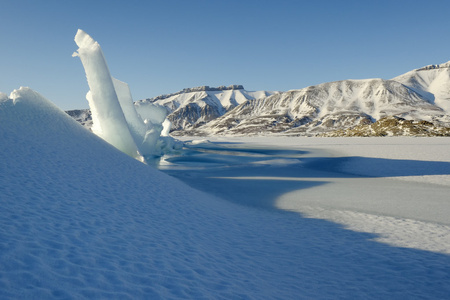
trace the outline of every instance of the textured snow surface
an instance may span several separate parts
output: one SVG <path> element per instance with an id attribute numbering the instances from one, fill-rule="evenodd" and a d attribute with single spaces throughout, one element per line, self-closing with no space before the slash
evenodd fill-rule
<path id="1" fill-rule="evenodd" d="M 24 87 L 11 93 L 10 98 L 0 93 L 0 299 L 78 298 L 163 299 L 398 299 L 446 299 L 450 293 L 450 256 L 435 252 L 396 247 L 373 241 L 376 235 L 352 231 L 327 220 L 303 218 L 298 213 L 278 210 L 265 206 L 239 205 L 196 191 L 179 181 L 125 155 L 85 129 L 38 94 Z M 234 164 L 246 161 L 249 151 L 260 164 L 247 164 L 249 170 L 277 172 L 276 166 L 291 166 L 299 152 L 289 152 L 271 163 L 269 158 L 277 155 L 277 151 L 256 152 L 251 150 L 238 153 L 231 151 Z M 234 185 L 238 199 L 252 199 L 252 187 L 270 186 L 237 179 Z M 184 158 L 185 166 L 208 166 L 208 157 L 191 155 Z M 279 194 L 280 185 L 274 185 L 274 190 L 266 195 L 266 199 Z M 284 183 L 282 194 L 299 186 Z M 304 188 L 313 188 L 314 184 L 302 184 Z M 229 158 L 223 162 L 232 168 Z M 185 178 L 189 172 L 179 171 Z M 193 178 L 199 173 L 192 172 Z"/>

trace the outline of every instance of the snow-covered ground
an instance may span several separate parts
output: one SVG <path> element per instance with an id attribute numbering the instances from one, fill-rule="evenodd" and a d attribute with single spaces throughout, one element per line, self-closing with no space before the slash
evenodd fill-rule
<path id="1" fill-rule="evenodd" d="M 200 157 L 216 168 L 196 169 L 188 172 L 170 171 L 186 164 L 177 157 L 171 159 L 175 164 L 161 167 L 173 175 L 198 188 L 238 202 L 299 212 L 306 216 L 326 219 L 346 225 L 349 229 L 377 234 L 375 240 L 396 246 L 413 248 L 450 254 L 450 151 L 450 139 L 445 138 L 285 138 L 212 138 L 208 141 L 194 140 L 193 144 L 203 150 L 187 159 L 190 165 L 194 157 Z M 242 191 L 236 194 L 236 180 L 241 181 Z M 244 191 L 252 196 L 241 197 Z M 228 179 L 215 184 L 219 178 Z M 268 190 L 278 190 L 272 195 Z M 240 158 L 237 162 L 236 155 Z"/>
<path id="2" fill-rule="evenodd" d="M 120 152 L 89 132 L 37 93 L 23 87 L 10 95 L 0 94 L 0 299 L 79 298 L 168 299 L 447 299 L 450 294 L 450 261 L 448 235 L 448 179 L 450 175 L 447 139 L 287 139 L 225 139 L 208 142 L 191 142 L 184 151 L 161 164 L 161 169 L 206 192 L 201 192 L 162 172 L 141 163 Z M 424 246 L 414 244 L 407 234 L 422 236 Z M 441 238 L 432 238 L 440 232 Z"/>

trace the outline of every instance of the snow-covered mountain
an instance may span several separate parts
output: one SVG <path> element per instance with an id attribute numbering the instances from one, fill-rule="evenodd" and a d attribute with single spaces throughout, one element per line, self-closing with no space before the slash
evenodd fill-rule
<path id="1" fill-rule="evenodd" d="M 321 84 L 301 89 L 275 94 L 265 98 L 247 101 L 224 115 L 199 128 L 191 130 L 186 130 L 181 134 L 196 135 L 227 134 L 250 135 L 260 135 L 277 133 L 288 135 L 314 135 L 320 133 L 351 128 L 360 125 L 370 124 L 385 117 L 394 116 L 412 120 L 423 120 L 439 125 L 448 125 L 450 121 L 449 111 L 450 83 L 449 63 L 437 66 L 430 66 L 415 70 L 390 80 L 377 79 L 357 80 L 346 80 Z"/>
<path id="2" fill-rule="evenodd" d="M 150 103 L 165 106 L 169 113 L 168 118 L 172 123 L 172 130 L 179 130 L 195 128 L 207 123 L 223 115 L 235 107 L 249 100 L 264 98 L 275 93 L 274 92 L 262 91 L 246 91 L 242 85 L 232 85 L 227 87 L 223 86 L 216 88 L 206 86 L 184 89 L 179 92 L 139 101 L 135 104 L 138 110 Z"/>

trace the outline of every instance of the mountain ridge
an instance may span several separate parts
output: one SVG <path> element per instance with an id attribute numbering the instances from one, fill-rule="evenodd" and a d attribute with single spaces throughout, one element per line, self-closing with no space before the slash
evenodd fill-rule
<path id="1" fill-rule="evenodd" d="M 139 101 L 136 102 L 137 110 L 150 104 L 156 104 L 165 107 L 168 113 L 168 118 L 171 122 L 173 131 L 195 128 L 199 127 L 217 118 L 222 116 L 235 107 L 249 100 L 266 97 L 274 93 L 266 91 L 246 91 L 242 85 L 232 85 L 227 87 L 223 86 L 217 88 L 213 88 L 206 86 L 184 89 L 179 92 Z"/>
<path id="2" fill-rule="evenodd" d="M 226 114 L 195 130 L 189 130 L 184 134 L 191 135 L 228 134 L 239 135 L 283 134 L 314 135 L 329 131 L 346 129 L 354 126 L 372 123 L 384 117 L 392 116 L 432 122 L 442 122 L 446 123 L 450 121 L 443 109 L 430 103 L 420 94 L 400 83 L 392 80 L 376 79 L 365 79 L 361 80 L 345 80 L 325 83 L 298 90 L 293 90 L 273 95 L 263 99 L 251 100 L 235 108 Z"/>
<path id="3" fill-rule="evenodd" d="M 143 102 L 147 101 L 154 102 L 160 100 L 169 98 L 183 93 L 187 93 L 203 91 L 219 91 L 244 89 L 243 85 L 232 85 L 228 86 L 224 86 L 214 87 L 206 86 L 202 86 L 191 88 L 185 88 L 177 92 L 173 93 L 160 95 L 155 97 L 140 100 L 137 102 Z"/>

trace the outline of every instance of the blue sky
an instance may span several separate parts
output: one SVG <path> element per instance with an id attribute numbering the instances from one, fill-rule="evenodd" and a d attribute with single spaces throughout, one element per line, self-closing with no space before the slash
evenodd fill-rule
<path id="1" fill-rule="evenodd" d="M 63 109 L 88 108 L 85 98 L 88 87 L 80 60 L 70 56 L 77 48 L 73 40 L 78 28 L 83 29 L 100 43 L 113 76 L 129 84 L 135 100 L 175 92 L 184 88 L 205 85 L 212 86 L 242 84 L 248 90 L 291 90 L 325 82 L 347 79 L 382 78 L 388 79 L 424 65 L 442 63 L 450 60 L 450 19 L 446 16 L 450 9 L 450 1 L 429 0 L 425 1 L 303 1 L 297 0 L 255 1 L 251 0 L 229 1 L 177 1 L 173 0 L 125 1 L 84 1 L 47 1 L 0 0 L 1 21 L 0 32 L 0 91 L 9 94 L 12 90 L 21 86 L 28 86 L 40 93 Z"/>

